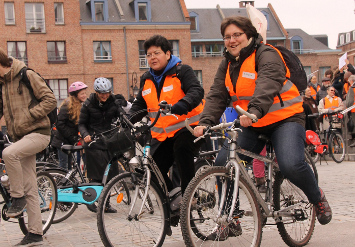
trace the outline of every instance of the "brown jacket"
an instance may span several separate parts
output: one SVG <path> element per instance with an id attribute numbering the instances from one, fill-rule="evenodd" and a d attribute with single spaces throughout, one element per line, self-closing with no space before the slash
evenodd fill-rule
<path id="1" fill-rule="evenodd" d="M 19 84 L 20 78 L 19 72 L 22 68 L 27 66 L 24 63 L 12 57 L 12 65 L 10 71 L 2 77 L 0 77 L 0 83 L 2 91 L 0 102 L 0 118 L 4 116 L 6 123 L 8 133 L 13 140 L 16 141 L 20 139 L 27 134 L 34 132 L 50 135 L 50 122 L 47 114 L 53 110 L 56 106 L 57 102 L 53 93 L 47 86 L 42 78 L 34 72 L 30 70 L 27 71 L 27 75 L 30 81 L 35 96 L 41 103 L 36 104 L 32 101 L 32 97 L 27 87 L 23 83 Z"/>

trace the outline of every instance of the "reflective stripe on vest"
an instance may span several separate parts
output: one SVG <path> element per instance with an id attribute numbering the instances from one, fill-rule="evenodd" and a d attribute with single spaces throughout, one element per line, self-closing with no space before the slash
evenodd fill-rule
<path id="1" fill-rule="evenodd" d="M 149 79 L 146 79 L 142 91 L 142 95 L 147 105 L 148 114 L 150 121 L 154 122 L 159 107 L 158 103 L 164 100 L 169 104 L 174 105 L 181 99 L 185 96 L 184 92 L 181 88 L 181 83 L 179 79 L 175 75 L 167 75 L 164 81 L 164 83 L 160 94 L 160 98 L 158 99 L 155 85 L 153 81 Z M 189 118 L 190 125 L 197 125 L 199 121 L 199 116 L 203 110 L 204 106 L 204 99 L 200 104 L 186 115 L 175 115 L 179 118 L 177 119 L 173 116 L 168 116 L 162 115 L 158 120 L 155 126 L 151 130 L 152 137 L 160 141 L 164 141 L 167 138 L 173 137 L 177 131 L 185 127 L 185 119 Z"/>
<path id="2" fill-rule="evenodd" d="M 285 106 L 281 107 L 279 96 L 274 96 L 274 101 L 267 114 L 251 126 L 255 127 L 263 127 L 282 120 L 294 115 L 294 114 L 303 112 L 302 104 L 303 100 L 298 91 L 297 87 L 290 81 L 286 79 L 282 88 L 279 93 Z M 225 84 L 230 95 L 234 106 L 239 105 L 246 111 L 248 108 L 248 104 L 254 94 L 255 88 L 255 82 L 257 78 L 257 73 L 255 70 L 255 56 L 256 52 L 254 51 L 242 64 L 236 85 L 236 89 L 234 90 L 229 71 L 230 63 L 228 66 L 225 80 Z M 276 48 L 286 67 L 286 77 L 289 77 L 290 73 L 284 61 L 280 52 Z"/>

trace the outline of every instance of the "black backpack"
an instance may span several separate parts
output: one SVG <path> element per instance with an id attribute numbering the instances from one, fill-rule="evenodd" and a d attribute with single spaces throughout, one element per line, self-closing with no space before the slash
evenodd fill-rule
<path id="1" fill-rule="evenodd" d="M 294 84 L 295 84 L 301 94 L 307 87 L 307 78 L 306 73 L 302 64 L 297 56 L 291 51 L 284 47 L 280 46 L 274 46 L 267 44 L 266 44 L 280 51 L 286 64 L 290 71 L 290 78 L 287 78 Z"/>
<path id="2" fill-rule="evenodd" d="M 20 82 L 20 83 L 22 82 L 28 89 L 32 97 L 35 101 L 39 102 L 39 101 L 35 96 L 33 92 L 33 90 L 31 86 L 30 81 L 27 76 L 27 70 L 31 70 L 38 74 L 42 79 L 46 82 L 46 81 L 40 74 L 36 72 L 32 69 L 25 67 L 21 69 L 19 73 L 21 77 Z M 57 120 L 57 107 L 56 107 L 46 116 L 48 117 L 50 121 L 51 126 L 52 128 L 55 124 Z M 53 92 L 48 83 L 46 83 L 46 84 L 51 91 Z"/>

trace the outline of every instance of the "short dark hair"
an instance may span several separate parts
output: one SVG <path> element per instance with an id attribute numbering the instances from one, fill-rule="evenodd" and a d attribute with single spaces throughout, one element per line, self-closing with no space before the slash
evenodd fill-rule
<path id="1" fill-rule="evenodd" d="M 147 54 L 147 50 L 151 47 L 153 46 L 160 47 L 163 51 L 165 53 L 169 50 L 172 55 L 172 47 L 170 42 L 164 37 L 160 35 L 155 35 L 151 37 L 144 42 L 144 46 L 145 54 Z"/>
<path id="2" fill-rule="evenodd" d="M 4 67 L 11 67 L 11 60 L 2 48 L 0 48 L 0 64 Z"/>
<path id="3" fill-rule="evenodd" d="M 256 29 L 248 18 L 239 16 L 234 16 L 236 17 L 230 17 L 226 18 L 222 21 L 220 29 L 221 29 L 222 38 L 223 36 L 224 38 L 224 33 L 226 28 L 231 24 L 233 24 L 237 26 L 238 28 L 242 29 L 245 34 L 246 34 L 248 39 L 249 39 L 252 37 L 257 37 L 257 33 L 258 34 Z"/>

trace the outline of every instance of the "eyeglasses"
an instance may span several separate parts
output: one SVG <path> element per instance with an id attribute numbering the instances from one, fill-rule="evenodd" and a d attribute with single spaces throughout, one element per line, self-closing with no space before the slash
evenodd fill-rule
<path id="1" fill-rule="evenodd" d="M 147 54 L 146 53 L 146 58 L 148 59 L 152 59 L 151 58 L 159 56 L 162 52 L 163 51 L 155 51 L 155 52 Z"/>
<path id="2" fill-rule="evenodd" d="M 334 92 L 336 90 L 329 90 L 330 92 Z"/>
<path id="3" fill-rule="evenodd" d="M 232 37 L 236 40 L 237 39 L 242 35 L 245 34 L 241 32 L 237 32 L 235 33 L 231 35 L 233 36 L 224 36 L 223 39 L 225 41 L 230 41 Z"/>

